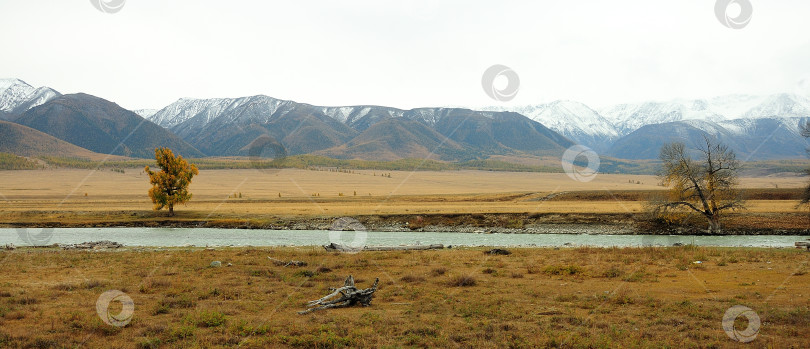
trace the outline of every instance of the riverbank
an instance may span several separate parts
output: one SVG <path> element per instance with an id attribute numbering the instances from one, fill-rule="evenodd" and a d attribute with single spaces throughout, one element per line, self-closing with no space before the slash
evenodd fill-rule
<path id="1" fill-rule="evenodd" d="M 809 347 L 810 341 L 803 331 L 810 326 L 810 303 L 807 296 L 810 253 L 792 249 L 710 248 L 688 246 L 671 248 L 563 248 L 510 249 L 511 255 L 485 255 L 486 248 L 421 251 L 368 252 L 353 254 L 329 253 L 320 248 L 173 248 L 160 251 L 125 247 L 109 252 L 20 248 L 0 253 L 5 282 L 0 283 L 0 346 L 7 347 L 233 347 L 482 347 L 734 347 L 741 344 L 727 336 L 721 323 L 728 310 L 737 305 L 749 307 L 761 322 L 752 345 L 767 347 Z M 377 277 L 381 282 L 370 307 L 334 309 L 298 316 L 308 302 L 326 295 L 330 287 L 339 287 L 348 275 L 353 275 L 359 288 L 369 287 Z M 123 328 L 106 324 L 98 314 L 117 316 L 124 308 L 117 302 L 97 304 L 109 290 L 132 299 L 132 316 Z M 284 266 L 267 257 L 282 261 L 302 261 L 306 266 Z M 737 331 L 746 329 L 745 317 L 737 320 Z"/>
<path id="2" fill-rule="evenodd" d="M 121 172 L 74 170 L 0 171 L 0 227 L 204 227 L 238 229 L 274 229 L 319 230 L 328 229 L 334 220 L 345 216 L 356 219 L 371 231 L 413 231 L 523 233 L 664 234 L 700 234 L 706 226 L 705 220 L 696 215 L 687 223 L 667 226 L 654 225 L 648 214 L 648 200 L 663 193 L 654 176 L 601 174 L 588 183 L 573 181 L 564 174 L 522 173 L 494 173 L 483 171 L 394 171 L 383 176 L 373 171 L 334 172 L 287 169 L 269 174 L 254 170 L 205 170 L 191 186 L 192 198 L 187 204 L 175 206 L 177 215 L 169 218 L 165 212 L 155 212 L 146 194 L 150 184 L 141 170 L 127 169 Z M 807 210 L 797 208 L 798 199 L 807 178 L 794 176 L 741 177 L 746 210 L 727 214 L 721 222 L 726 234 L 804 235 L 810 228 L 810 217 Z"/>
<path id="3" fill-rule="evenodd" d="M 445 246 L 449 248 L 482 246 L 510 248 L 515 247 L 546 247 L 559 248 L 582 247 L 620 248 L 646 246 L 672 246 L 691 245 L 695 246 L 793 248 L 796 242 L 810 240 L 810 234 L 801 236 L 767 235 L 625 235 L 556 233 L 540 234 L 459 233 L 449 232 L 370 232 L 319 230 L 257 230 L 210 228 L 150 228 L 109 227 L 105 228 L 41 228 L 37 229 L 21 228 L 14 229 L 0 228 L 0 246 L 76 246 L 97 246 L 86 242 L 109 240 L 128 247 L 164 248 L 202 246 L 307 247 L 334 244 L 359 248 L 363 247 L 398 246 Z"/>
<path id="4" fill-rule="evenodd" d="M 704 222 L 698 217 L 688 224 L 674 225 L 663 225 L 655 223 L 645 214 L 611 213 L 473 213 L 469 214 L 432 214 L 360 215 L 349 217 L 361 223 L 360 228 L 370 231 L 393 232 L 439 232 L 525 234 L 599 234 L 622 235 L 654 234 L 665 235 L 706 235 Z M 291 230 L 329 230 L 337 220 L 346 216 L 285 216 L 245 215 L 238 217 L 207 217 L 195 212 L 181 211 L 174 217 L 167 217 L 163 214 L 150 211 L 132 213 L 103 211 L 91 214 L 86 213 L 56 212 L 50 214 L 58 216 L 58 221 L 30 213 L 20 214 L 18 220 L 8 219 L 0 223 L 1 228 L 43 228 L 156 227 Z M 728 215 L 723 221 L 723 231 L 712 235 L 806 235 L 810 233 L 810 217 L 803 213 L 743 213 Z"/>

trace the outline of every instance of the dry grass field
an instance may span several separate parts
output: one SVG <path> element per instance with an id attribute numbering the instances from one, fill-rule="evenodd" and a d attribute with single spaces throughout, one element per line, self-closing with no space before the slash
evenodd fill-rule
<path id="1" fill-rule="evenodd" d="M 724 333 L 722 320 L 727 309 L 738 304 L 751 308 L 762 322 L 751 347 L 808 348 L 810 341 L 806 331 L 810 326 L 810 254 L 799 250 L 731 249 L 684 246 L 675 248 L 613 249 L 578 248 L 566 249 L 514 249 L 509 256 L 486 255 L 482 249 L 384 252 L 349 254 L 326 253 L 322 248 L 254 248 L 131 250 L 111 252 L 54 251 L 50 249 L 21 249 L 0 252 L 0 347 L 25 348 L 88 347 L 152 348 L 279 347 L 326 348 L 352 347 L 571 348 L 718 348 L 742 346 Z M 351 273 L 361 288 L 370 286 L 375 278 L 382 280 L 371 306 L 320 311 L 306 315 L 298 315 L 308 301 L 322 297 Z M 125 328 L 104 324 L 96 307 L 97 300 L 106 290 L 120 290 L 133 300 L 134 312 Z M 273 264 L 268 258 L 307 261 L 306 267 L 284 267 Z M 118 315 L 124 307 L 114 301 L 103 315 Z M 738 332 L 748 327 L 745 316 L 735 321 Z M 209 267 L 209 263 L 222 260 L 223 267 Z"/>
<path id="2" fill-rule="evenodd" d="M 194 197 L 188 204 L 178 207 L 176 220 L 229 221 L 251 220 L 261 223 L 279 217 L 288 217 L 440 214 L 525 213 L 638 214 L 644 211 L 645 193 L 662 190 L 654 176 L 600 174 L 593 181 L 585 183 L 574 181 L 564 174 L 473 171 L 395 171 L 389 172 L 367 171 L 337 172 L 291 169 L 274 171 L 246 170 L 203 170 L 190 186 Z M 138 169 L 127 169 L 123 173 L 109 170 L 97 171 L 69 169 L 24 171 L 0 171 L 0 224 L 21 225 L 55 224 L 76 225 L 111 224 L 165 219 L 165 214 L 151 212 L 152 205 L 146 194 L 149 187 L 146 175 Z M 742 178 L 741 186 L 750 192 L 765 189 L 790 193 L 804 185 L 807 178 L 796 176 Z M 776 214 L 799 215 L 794 198 L 762 196 L 748 201 L 747 215 Z M 807 223 L 793 216 L 784 223 L 793 226 Z M 771 217 L 771 224 L 780 223 L 780 219 Z M 542 200 L 550 195 L 557 196 L 550 200 Z"/>
<path id="3" fill-rule="evenodd" d="M 810 347 L 809 253 L 792 249 L 733 249 L 686 246 L 668 248 L 599 249 L 595 248 L 513 249 L 511 255 L 494 256 L 478 248 L 411 252 L 329 253 L 318 247 L 285 248 L 151 249 L 132 247 L 114 251 L 58 251 L 52 248 L 19 248 L 0 252 L 0 348 L 123 347 L 127 348 L 292 347 L 315 348 L 366 347 L 419 347 L 684 348 L 716 348 L 741 346 L 724 332 L 721 320 L 732 305 L 749 306 L 761 320 L 754 347 Z M 649 193 L 662 190 L 653 176 L 600 175 L 590 183 L 575 182 L 563 174 L 486 172 L 482 171 L 406 172 L 280 170 L 271 173 L 254 170 L 202 170 L 191 186 L 193 201 L 177 208 L 177 218 L 150 211 L 147 176 L 135 169 L 122 172 L 73 170 L 0 171 L 0 226 L 168 224 L 175 222 L 270 222 L 282 219 L 322 218 L 327 222 L 336 216 L 415 217 L 442 222 L 459 215 L 490 217 L 498 225 L 531 216 L 559 216 L 563 223 L 576 217 L 621 217 L 641 214 Z M 780 176 L 741 179 L 748 196 L 748 210 L 726 219 L 726 226 L 785 228 L 808 226 L 807 216 L 796 209 L 795 194 L 807 178 Z M 362 289 L 379 277 L 381 282 L 372 306 L 330 310 L 299 316 L 308 301 L 322 297 L 351 273 Z M 134 313 L 125 327 L 104 324 L 96 305 L 101 296 L 114 289 L 133 299 Z M 267 258 L 307 261 L 306 267 L 280 267 Z M 117 315 L 125 308 L 117 301 L 103 315 Z M 736 320 L 737 331 L 748 327 L 744 316 Z M 211 261 L 222 261 L 223 267 L 210 267 Z"/>

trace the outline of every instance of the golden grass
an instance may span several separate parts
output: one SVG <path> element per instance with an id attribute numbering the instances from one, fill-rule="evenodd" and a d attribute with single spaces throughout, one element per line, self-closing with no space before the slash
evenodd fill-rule
<path id="1" fill-rule="evenodd" d="M 592 181 L 585 183 L 572 180 L 564 174 L 554 173 L 493 172 L 485 171 L 417 171 L 413 172 L 397 171 L 356 171 L 352 173 L 330 172 L 293 169 L 284 169 L 279 171 L 239 170 L 205 170 L 195 177 L 191 189 L 197 200 L 220 200 L 240 191 L 245 198 L 260 199 L 275 199 L 280 192 L 283 197 L 310 197 L 314 193 L 326 198 L 337 197 L 343 192 L 344 197 L 359 196 L 385 197 L 393 196 L 516 193 L 551 193 L 594 190 L 603 191 L 644 190 L 662 190 L 654 176 L 601 174 Z M 69 169 L 56 170 L 0 171 L 0 191 L 7 200 L 41 199 L 64 200 L 78 199 L 86 193 L 92 199 L 139 200 L 145 198 L 149 185 L 147 177 L 140 169 L 126 169 L 124 174 L 107 170 L 97 171 Z M 742 178 L 741 184 L 742 188 L 799 188 L 805 185 L 807 180 L 803 177 L 759 177 L 755 178 Z M 391 173 L 390 179 L 381 175 Z"/>
<path id="2" fill-rule="evenodd" d="M 487 255 L 480 249 L 342 254 L 327 253 L 320 248 L 267 248 L 134 250 L 111 252 L 54 251 L 45 249 L 22 249 L 0 252 L 3 279 L 0 283 L 0 347 L 296 347 L 679 347 L 738 347 L 721 329 L 722 316 L 729 307 L 740 304 L 752 308 L 763 322 L 754 347 L 810 347 L 806 329 L 810 326 L 809 253 L 797 250 L 705 248 L 687 246 L 675 248 L 615 249 L 580 248 L 570 249 L 512 249 L 512 256 Z M 368 287 L 377 276 L 382 282 L 371 307 L 327 310 L 304 316 L 296 314 L 308 300 L 319 299 L 351 273 L 360 287 Z M 135 301 L 133 321 L 122 329 L 102 323 L 94 308 L 98 297 L 107 290 L 122 290 Z M 267 256 L 283 260 L 302 260 L 310 264 L 302 268 L 276 266 Z M 234 266 L 208 267 L 215 259 Z M 113 302 L 112 314 L 121 310 Z"/>
<path id="3" fill-rule="evenodd" d="M 564 174 L 472 171 L 414 172 L 393 171 L 390 178 L 374 171 L 357 171 L 350 173 L 286 169 L 280 171 L 238 170 L 203 170 L 190 186 L 194 197 L 188 204 L 176 207 L 179 220 L 248 220 L 265 221 L 280 217 L 440 214 L 513 213 L 576 213 L 637 214 L 643 212 L 645 193 L 662 189 L 651 176 L 601 174 L 592 182 L 584 183 L 573 181 Z M 149 187 L 146 175 L 139 170 L 129 168 L 125 172 L 60 169 L 29 171 L 0 171 L 0 224 L 40 224 L 44 223 L 85 224 L 124 222 L 163 219 L 162 215 L 151 212 L 152 205 L 146 193 Z M 750 200 L 746 214 L 774 213 L 781 214 L 798 214 L 795 200 Z M 802 177 L 742 178 L 743 188 L 799 188 L 807 181 Z M 565 193 L 552 200 L 537 201 L 547 195 Z"/>

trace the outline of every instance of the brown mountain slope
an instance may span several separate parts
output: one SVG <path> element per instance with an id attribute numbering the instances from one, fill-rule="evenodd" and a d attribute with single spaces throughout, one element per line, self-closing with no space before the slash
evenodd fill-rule
<path id="1" fill-rule="evenodd" d="M 425 125 L 416 121 L 393 118 L 389 118 L 372 125 L 348 143 L 335 147 L 314 153 L 337 158 L 343 158 L 386 161 L 407 158 L 435 159 L 452 158 L 464 150 L 461 145 L 431 129 Z"/>
<path id="2" fill-rule="evenodd" d="M 175 135 L 159 126 L 112 102 L 87 94 L 80 93 L 61 96 L 27 111 L 14 121 L 19 124 L 31 127 L 65 141 L 95 152 L 143 158 L 153 158 L 155 147 L 168 147 L 187 157 L 200 157 L 205 155 Z"/>
<path id="3" fill-rule="evenodd" d="M 29 127 L 6 121 L 0 121 L 0 152 L 10 153 L 18 155 L 31 157 L 45 155 L 51 156 L 72 157 L 94 160 L 100 160 L 106 157 L 106 155 L 93 152 L 64 141 Z M 117 156 L 113 156 L 108 159 L 124 159 L 124 157 Z"/>

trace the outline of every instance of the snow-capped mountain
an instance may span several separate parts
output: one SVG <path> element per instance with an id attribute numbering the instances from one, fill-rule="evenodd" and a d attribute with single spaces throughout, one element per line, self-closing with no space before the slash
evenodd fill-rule
<path id="1" fill-rule="evenodd" d="M 791 117 L 810 117 L 810 98 L 793 94 L 778 94 L 771 95 L 761 99 L 758 104 L 745 112 L 739 116 L 747 118 L 780 117 L 780 118 Z"/>
<path id="2" fill-rule="evenodd" d="M 709 99 L 683 100 L 675 100 L 663 102 L 649 102 L 634 104 L 621 104 L 601 109 L 600 114 L 613 123 L 623 136 L 644 126 L 686 120 L 702 120 L 715 122 L 745 118 L 796 117 L 803 117 L 810 116 L 810 98 L 793 94 L 776 94 L 767 96 L 734 95 L 717 97 Z"/>
<path id="3" fill-rule="evenodd" d="M 534 105 L 511 108 L 497 107 L 487 107 L 486 110 L 512 111 L 526 116 L 580 144 L 586 145 L 598 152 L 607 149 L 620 135 L 614 124 L 594 110 L 582 103 L 574 101 L 559 100 L 548 104 Z"/>
<path id="4" fill-rule="evenodd" d="M 48 87 L 42 87 L 36 88 L 18 79 L 0 79 L 0 119 L 11 119 L 36 106 L 40 105 L 62 95 L 60 93 Z"/>
<path id="5" fill-rule="evenodd" d="M 705 99 L 620 104 L 597 111 L 580 102 L 563 100 L 545 104 L 516 107 L 486 107 L 483 112 L 459 108 L 421 108 L 406 110 L 381 106 L 350 106 L 324 107 L 278 99 L 262 95 L 238 98 L 182 99 L 156 112 L 140 111 L 141 115 L 179 135 L 207 154 L 224 155 L 242 153 L 249 140 L 238 140 L 241 134 L 257 135 L 267 133 L 287 144 L 298 144 L 299 148 L 292 147 L 294 152 L 300 153 L 323 150 L 346 143 L 379 122 L 391 119 L 415 121 L 462 143 L 473 142 L 478 146 L 497 147 L 504 146 L 503 140 L 474 140 L 477 131 L 492 135 L 503 112 L 514 112 L 547 127 L 574 142 L 588 146 L 601 153 L 634 158 L 654 158 L 653 153 L 642 155 L 638 144 L 630 145 L 624 138 L 652 144 L 664 139 L 695 139 L 696 132 L 717 135 L 731 143 L 754 142 L 759 132 L 776 134 L 769 146 L 785 150 L 754 151 L 742 145 L 736 148 L 743 154 L 759 153 L 758 158 L 793 156 L 803 150 L 797 142 L 798 117 L 810 116 L 810 100 L 799 95 L 778 94 L 769 96 L 732 95 Z M 464 129 L 466 140 L 457 139 L 456 127 L 472 115 L 477 122 L 476 131 Z M 307 132 L 308 141 L 303 143 L 299 138 L 301 132 Z M 653 129 L 656 135 L 644 135 Z M 517 143 L 507 147 L 516 150 Z M 652 125 L 664 125 L 660 127 L 644 127 Z"/>
<path id="6" fill-rule="evenodd" d="M 703 141 L 703 136 L 707 134 L 726 145 L 738 155 L 738 159 L 743 161 L 794 158 L 806 158 L 807 140 L 800 135 L 799 125 L 807 122 L 810 118 L 786 117 L 767 118 L 750 118 L 716 121 L 694 119 L 646 125 L 616 141 L 606 154 L 617 158 L 634 159 L 657 159 L 661 145 L 671 142 L 681 142 L 692 148 L 698 148 Z"/>
<path id="7" fill-rule="evenodd" d="M 694 119 L 701 120 L 712 120 L 716 121 L 723 120 L 724 116 L 713 111 L 705 100 L 676 100 L 667 102 L 648 102 L 637 104 L 621 104 L 604 109 L 600 112 L 604 117 L 612 122 L 620 133 L 624 135 L 636 130 L 643 126 L 648 125 Z"/>
<path id="8" fill-rule="evenodd" d="M 561 152 L 571 141 L 542 125 L 516 113 L 471 110 L 460 108 L 420 108 L 408 110 L 371 105 L 327 107 L 300 103 L 260 95 L 240 98 L 181 99 L 150 116 L 149 120 L 170 130 L 208 155 L 245 155 L 253 140 L 263 135 L 271 137 L 284 145 L 289 154 L 320 153 L 338 157 L 372 157 L 379 159 L 402 157 L 419 157 L 434 151 L 446 159 L 477 158 L 478 154 L 512 154 L 522 152 Z M 388 149 L 381 152 L 374 147 Z M 409 130 L 402 133 L 393 130 Z"/>
<path id="9" fill-rule="evenodd" d="M 557 101 L 547 104 L 512 107 L 486 107 L 485 110 L 509 110 L 525 115 L 576 142 L 590 147 L 598 152 L 626 158 L 655 158 L 662 139 L 671 140 L 696 139 L 698 133 L 706 133 L 718 136 L 731 143 L 753 142 L 766 148 L 755 151 L 743 145 L 736 147 L 741 154 L 752 154 L 758 158 L 794 157 L 804 153 L 804 142 L 798 132 L 798 123 L 802 117 L 810 117 L 810 99 L 801 95 L 787 94 L 776 94 L 767 96 L 733 95 L 705 99 L 660 101 L 614 105 L 597 111 L 581 103 L 573 101 Z M 767 142 L 757 138 L 759 133 L 775 135 Z M 647 148 L 653 149 L 646 155 Z"/>
<path id="10" fill-rule="evenodd" d="M 294 102 L 281 100 L 266 96 L 260 95 L 251 97 L 233 98 L 221 98 L 201 99 L 183 98 L 158 111 L 148 118 L 157 124 L 167 128 L 172 128 L 193 119 L 197 124 L 204 125 L 226 114 L 229 121 L 249 121 L 248 119 L 259 122 L 267 121 L 276 111 L 289 109 Z"/>
<path id="11" fill-rule="evenodd" d="M 286 100 L 282 100 L 263 95 L 251 96 L 252 97 L 199 99 L 183 98 L 145 118 L 167 128 L 174 128 L 178 125 L 188 123 L 185 128 L 202 126 L 214 121 L 245 122 L 265 123 L 278 116 L 287 114 L 296 110 L 305 109 L 309 112 L 327 116 L 341 123 L 356 129 L 363 130 L 372 124 L 384 118 L 396 118 L 403 117 L 414 120 L 418 120 L 430 125 L 434 125 L 444 111 L 457 108 L 423 108 L 407 110 L 381 106 L 362 105 L 358 106 L 341 106 L 333 107 L 317 106 Z"/>
<path id="12" fill-rule="evenodd" d="M 153 115 L 158 112 L 158 109 L 138 109 L 134 110 L 131 110 L 143 118 L 148 119 Z"/>

